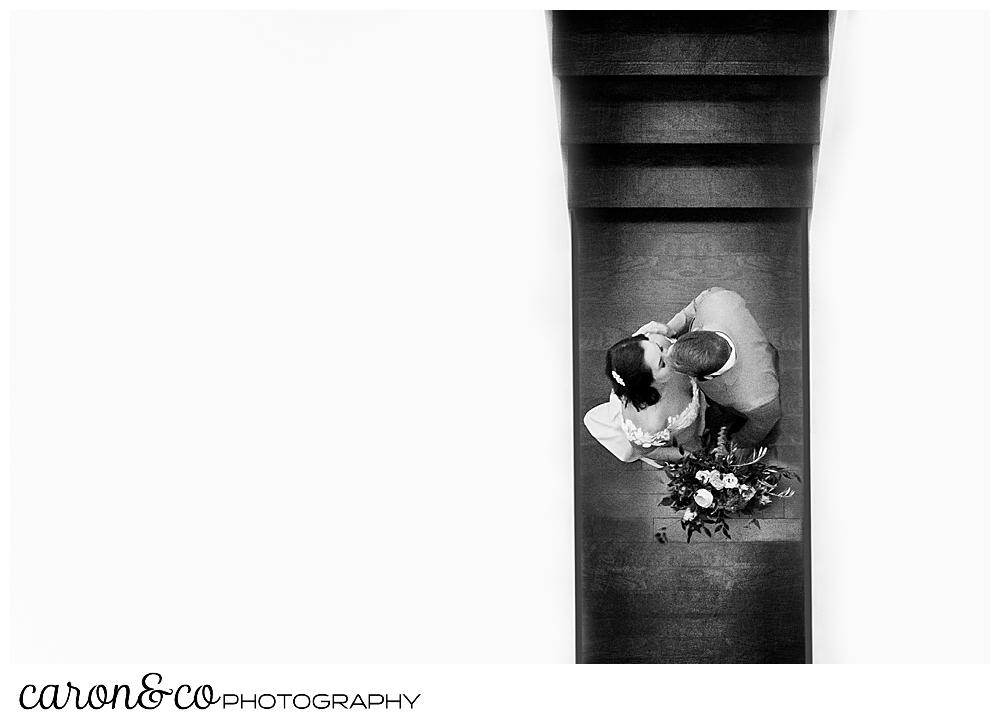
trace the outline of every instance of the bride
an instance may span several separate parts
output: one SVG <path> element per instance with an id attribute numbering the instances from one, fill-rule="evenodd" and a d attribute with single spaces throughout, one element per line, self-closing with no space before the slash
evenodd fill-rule
<path id="1" fill-rule="evenodd" d="M 642 459 L 660 467 L 656 462 L 677 462 L 683 457 L 680 447 L 687 451 L 700 450 L 704 425 L 706 400 L 695 379 L 674 371 L 668 359 L 673 341 L 662 335 L 645 331 L 644 327 L 633 336 L 617 343 L 607 351 L 605 372 L 611 382 L 612 390 L 609 401 L 592 409 L 586 414 L 584 422 L 591 434 L 619 459 L 626 462 Z"/>

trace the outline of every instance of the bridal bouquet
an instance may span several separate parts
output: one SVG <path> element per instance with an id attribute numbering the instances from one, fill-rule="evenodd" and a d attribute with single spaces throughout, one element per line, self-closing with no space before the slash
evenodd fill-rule
<path id="1" fill-rule="evenodd" d="M 668 492 L 659 504 L 684 512 L 680 523 L 689 543 L 695 531 L 712 537 L 712 529 L 730 539 L 729 518 L 737 516 L 751 516 L 750 525 L 761 526 L 754 514 L 774 499 L 791 497 L 794 493 L 790 488 L 775 493 L 782 478 L 801 480 L 798 474 L 783 467 L 767 465 L 762 460 L 768 449 L 744 450 L 729 441 L 724 427 L 715 447 L 706 453 L 691 453 L 679 463 L 668 465 L 665 471 Z M 657 541 L 666 542 L 665 526 L 656 533 Z"/>

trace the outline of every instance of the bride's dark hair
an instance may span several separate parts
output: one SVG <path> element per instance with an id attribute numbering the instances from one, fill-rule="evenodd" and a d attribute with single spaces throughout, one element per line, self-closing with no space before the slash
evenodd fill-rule
<path id="1" fill-rule="evenodd" d="M 639 410 L 659 402 L 660 394 L 653 386 L 653 375 L 645 361 L 645 355 L 641 342 L 649 339 L 644 335 L 637 335 L 620 341 L 609 349 L 606 356 L 605 373 L 611 382 L 613 391 L 625 404 L 630 403 Z M 623 381 L 617 381 L 613 372 Z"/>

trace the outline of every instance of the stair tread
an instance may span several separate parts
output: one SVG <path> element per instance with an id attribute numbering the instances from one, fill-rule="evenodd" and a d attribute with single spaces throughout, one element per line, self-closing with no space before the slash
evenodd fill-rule
<path id="1" fill-rule="evenodd" d="M 807 32 L 815 33 L 826 32 L 828 25 L 828 11 L 730 10 L 626 10 L 622 11 L 596 10 L 553 10 L 553 21 L 560 31 L 581 33 L 638 32 L 734 33 L 749 34 L 768 32 L 782 32 L 786 33 Z"/>
<path id="2" fill-rule="evenodd" d="M 827 73 L 828 28 L 827 11 L 625 11 L 617 12 L 583 11 L 555 11 L 553 15 L 553 64 L 556 75 L 789 75 L 819 76 Z"/>
<path id="3" fill-rule="evenodd" d="M 568 78 L 561 84 L 562 134 L 565 143 L 662 143 L 691 144 L 714 143 L 732 144 L 819 143 L 819 80 L 815 78 L 657 78 L 627 77 Z"/>
<path id="4" fill-rule="evenodd" d="M 804 547 L 794 539 L 783 540 L 686 544 L 679 535 L 666 544 L 636 540 L 610 540 L 586 546 L 581 560 L 583 660 L 589 662 L 802 662 L 805 644 L 805 604 Z M 798 521 L 764 521 L 761 525 L 782 536 L 794 536 Z"/>
<path id="5" fill-rule="evenodd" d="M 693 145 L 581 144 L 567 146 L 569 204 L 571 208 L 596 207 L 805 207 L 811 204 L 812 146 L 799 144 L 778 145 L 774 144 L 752 145 L 733 144 Z"/>
<path id="6" fill-rule="evenodd" d="M 701 207 L 708 206 L 731 207 L 807 207 L 811 205 L 811 167 L 764 166 L 744 168 L 645 168 L 639 167 L 605 168 L 594 171 L 581 170 L 570 171 L 570 204 L 571 208 L 592 207 Z"/>

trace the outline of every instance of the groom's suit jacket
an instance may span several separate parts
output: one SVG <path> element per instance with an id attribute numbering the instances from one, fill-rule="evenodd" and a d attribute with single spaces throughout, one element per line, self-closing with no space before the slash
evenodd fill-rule
<path id="1" fill-rule="evenodd" d="M 781 416 L 777 367 L 777 353 L 747 309 L 745 301 L 737 293 L 718 287 L 714 287 L 703 292 L 667 323 L 670 337 L 675 337 L 685 332 L 698 330 L 721 331 L 731 339 L 736 351 L 736 361 L 733 367 L 718 377 L 697 383 L 707 397 L 718 404 L 732 408 L 747 417 L 747 423 L 733 438 L 743 446 L 754 446 L 770 431 Z"/>

